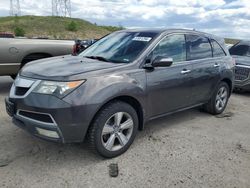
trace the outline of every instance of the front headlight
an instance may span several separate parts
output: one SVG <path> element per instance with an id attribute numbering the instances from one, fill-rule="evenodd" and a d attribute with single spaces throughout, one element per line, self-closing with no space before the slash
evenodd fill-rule
<path id="1" fill-rule="evenodd" d="M 87 80 L 83 80 L 79 81 L 64 82 L 46 81 L 41 81 L 37 87 L 33 90 L 33 92 L 43 94 L 47 94 L 54 95 L 60 98 L 64 97 L 65 96 L 78 87 L 86 81 Z"/>

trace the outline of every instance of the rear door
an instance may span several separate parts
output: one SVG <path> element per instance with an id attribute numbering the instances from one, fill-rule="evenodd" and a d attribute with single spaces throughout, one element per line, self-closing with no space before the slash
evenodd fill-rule
<path id="1" fill-rule="evenodd" d="M 217 84 L 220 77 L 220 58 L 213 58 L 212 47 L 210 40 L 206 37 L 193 34 L 188 34 L 186 35 L 187 47 L 187 59 L 189 63 L 193 65 L 193 70 L 192 74 L 193 78 L 192 100 L 192 104 L 196 104 L 204 102 L 208 100 L 210 100 L 209 99 L 211 95 L 211 91 L 213 91 Z"/>
<path id="2" fill-rule="evenodd" d="M 150 55 L 150 59 L 152 60 L 158 56 L 173 58 L 173 65 L 169 67 L 156 67 L 152 70 L 146 70 L 147 84 L 149 113 L 151 116 L 156 116 L 189 106 L 191 99 L 191 91 L 192 81 L 191 83 L 192 75 L 192 65 L 186 61 L 186 45 L 185 38 L 184 34 L 172 34 L 174 35 L 169 35 L 162 39 L 152 52 Z"/>

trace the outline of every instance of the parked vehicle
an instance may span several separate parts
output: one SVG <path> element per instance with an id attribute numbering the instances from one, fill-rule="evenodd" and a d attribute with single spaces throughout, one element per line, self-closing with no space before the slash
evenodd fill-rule
<path id="1" fill-rule="evenodd" d="M 226 46 L 229 50 L 234 44 L 226 44 Z"/>
<path id="2" fill-rule="evenodd" d="M 97 39 L 90 39 L 86 40 L 76 40 L 73 48 L 73 53 L 71 54 L 76 55 L 77 55 L 81 53 L 83 51 L 88 47 L 97 41 Z"/>
<path id="3" fill-rule="evenodd" d="M 229 50 L 230 54 L 232 55 L 236 62 L 235 79 L 235 89 L 237 90 L 241 90 L 250 91 L 250 41 L 240 41 L 240 42 L 236 44 L 232 47 Z"/>
<path id="4" fill-rule="evenodd" d="M 74 43 L 74 41 L 58 40 L 48 40 L 28 39 L 6 38 L 0 38 L 0 76 L 6 75 L 10 75 L 14 78 L 20 69 L 27 63 L 34 60 L 56 56 L 71 54 Z"/>
<path id="5" fill-rule="evenodd" d="M 233 87 L 234 75 L 234 63 L 222 39 L 201 32 L 185 30 L 126 30 L 113 33 L 101 39 L 86 49 L 78 56 L 57 57 L 45 60 L 37 60 L 27 65 L 21 70 L 12 87 L 9 96 L 6 100 L 6 108 L 9 115 L 13 117 L 13 122 L 18 126 L 25 129 L 35 135 L 44 139 L 56 141 L 64 143 L 81 142 L 86 138 L 97 153 L 105 157 L 115 157 L 126 151 L 132 143 L 138 131 L 144 129 L 144 122 L 176 112 L 203 105 L 205 110 L 212 114 L 221 114 L 225 109 Z"/>
<path id="6" fill-rule="evenodd" d="M 0 38 L 15 38 L 15 35 L 13 33 L 1 32 L 0 33 Z"/>

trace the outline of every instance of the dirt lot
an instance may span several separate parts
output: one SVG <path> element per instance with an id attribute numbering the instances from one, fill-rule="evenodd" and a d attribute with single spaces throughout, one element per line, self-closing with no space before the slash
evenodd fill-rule
<path id="1" fill-rule="evenodd" d="M 86 144 L 63 145 L 47 142 L 33 137 L 27 133 L 12 125 L 10 118 L 6 115 L 4 104 L 4 98 L 8 93 L 12 80 L 7 77 L 0 77 L 0 187 L 79 187 L 193 187 L 203 187 L 250 188 L 250 94 L 234 94 L 231 98 L 228 108 L 224 116 L 216 117 L 196 110 L 191 110 L 160 119 L 149 123 L 144 131 L 140 132 L 131 148 L 123 155 L 115 159 L 105 160 L 93 154 L 87 149 Z M 108 172 L 108 167 L 110 163 L 118 163 L 120 172 L 118 178 L 110 178 Z"/>

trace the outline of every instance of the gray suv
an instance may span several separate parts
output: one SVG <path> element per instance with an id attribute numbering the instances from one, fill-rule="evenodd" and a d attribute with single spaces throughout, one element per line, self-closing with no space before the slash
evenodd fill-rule
<path id="1" fill-rule="evenodd" d="M 12 117 L 14 124 L 28 131 L 35 136 L 45 139 L 64 143 L 81 142 L 86 138 L 92 148 L 101 155 L 108 158 L 118 156 L 127 150 L 132 143 L 138 131 L 143 129 L 145 122 L 176 112 L 199 106 L 203 106 L 206 111 L 212 114 L 221 114 L 225 109 L 233 87 L 234 80 L 234 63 L 222 39 L 201 32 L 185 30 L 125 30 L 113 33 L 101 39 L 77 56 L 58 57 L 42 60 L 38 60 L 26 65 L 19 73 L 11 89 L 9 98 L 6 98 L 6 107 L 8 114 Z"/>
<path id="2" fill-rule="evenodd" d="M 235 90 L 237 90 L 250 91 L 250 41 L 240 41 L 229 49 L 229 51 L 232 56 L 235 60 L 236 61 L 235 76 Z"/>

